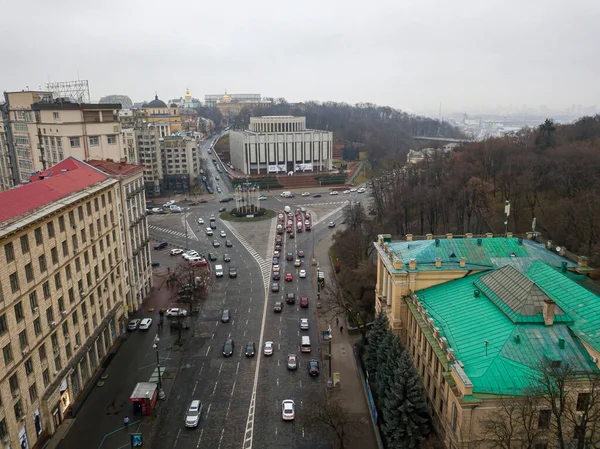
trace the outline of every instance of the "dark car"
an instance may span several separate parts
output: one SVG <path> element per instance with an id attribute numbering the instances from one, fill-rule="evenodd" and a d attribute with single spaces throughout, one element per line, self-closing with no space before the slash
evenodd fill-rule
<path id="1" fill-rule="evenodd" d="M 209 254 L 208 252 L 208 257 L 210 261 L 216 261 L 217 259 L 217 255 L 211 252 Z"/>
<path id="2" fill-rule="evenodd" d="M 230 262 L 231 260 L 230 256 L 228 254 L 224 254 L 223 258 L 224 262 Z"/>
<path id="3" fill-rule="evenodd" d="M 228 198 L 223 198 L 218 201 L 221 203 L 226 203 L 230 201 L 230 199 Z"/>
<path id="4" fill-rule="evenodd" d="M 273 265 L 275 265 L 279 264 L 279 258 L 277 257 L 273 257 L 272 262 Z"/>
<path id="5" fill-rule="evenodd" d="M 246 346 L 245 354 L 247 357 L 251 357 L 255 355 L 255 343 L 253 342 L 248 342 Z"/>
<path id="6" fill-rule="evenodd" d="M 300 250 L 298 250 L 297 255 L 298 258 L 304 258 L 305 256 L 304 251 Z"/>
<path id="7" fill-rule="evenodd" d="M 153 261 L 151 264 L 152 267 L 158 267 L 160 266 L 160 262 L 156 261 Z"/>
<path id="8" fill-rule="evenodd" d="M 216 225 L 215 222 L 211 222 L 210 224 L 210 228 L 214 230 L 216 229 Z"/>
<path id="9" fill-rule="evenodd" d="M 233 246 L 231 241 L 230 240 L 226 240 L 225 245 L 227 247 L 231 247 Z"/>
<path id="10" fill-rule="evenodd" d="M 308 361 L 308 371 L 310 375 L 314 377 L 319 375 L 320 371 L 320 367 L 319 362 L 318 360 L 313 359 Z"/>
<path id="11" fill-rule="evenodd" d="M 296 297 L 295 293 L 287 293 L 286 296 L 286 302 L 289 304 L 295 304 L 295 301 Z"/>
<path id="12" fill-rule="evenodd" d="M 225 323 L 229 322 L 230 318 L 229 309 L 225 309 L 222 311 L 221 320 L 224 324 Z"/>
<path id="13" fill-rule="evenodd" d="M 273 272 L 273 280 L 277 281 L 280 280 L 280 276 L 279 272 Z"/>
<path id="14" fill-rule="evenodd" d="M 275 282 L 273 283 L 271 288 L 272 292 L 279 292 L 279 284 Z"/>
<path id="15" fill-rule="evenodd" d="M 227 339 L 223 347 L 223 354 L 226 358 L 233 355 L 234 347 L 234 340 L 232 339 Z"/>
<path id="16" fill-rule="evenodd" d="M 274 309 L 273 309 L 275 313 L 280 313 L 282 312 L 283 304 L 282 302 L 276 302 L 274 305 Z"/>
<path id="17" fill-rule="evenodd" d="M 315 194 L 313 194 L 312 197 L 315 198 L 319 198 L 323 195 L 317 193 Z"/>
<path id="18" fill-rule="evenodd" d="M 288 261 L 292 261 L 294 260 L 294 256 L 292 252 L 288 252 L 286 255 L 286 260 Z"/>
<path id="19" fill-rule="evenodd" d="M 168 246 L 168 243 L 166 242 L 163 242 L 156 244 L 154 247 L 155 250 L 159 250 L 164 248 Z"/>
<path id="20" fill-rule="evenodd" d="M 218 209 L 218 212 L 225 212 L 227 209 L 224 207 L 222 207 Z"/>
<path id="21" fill-rule="evenodd" d="M 192 293 L 193 289 L 191 286 L 187 286 L 187 285 L 178 290 L 178 296 L 190 296 Z"/>
<path id="22" fill-rule="evenodd" d="M 230 267 L 229 270 L 229 276 L 230 278 L 234 278 L 237 277 L 237 268 L 233 267 Z"/>

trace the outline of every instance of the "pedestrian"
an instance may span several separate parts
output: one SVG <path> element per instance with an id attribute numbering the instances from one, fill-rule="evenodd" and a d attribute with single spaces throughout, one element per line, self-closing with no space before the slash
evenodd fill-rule
<path id="1" fill-rule="evenodd" d="M 343 326 L 340 326 L 340 333 L 343 333 Z"/>
<path id="2" fill-rule="evenodd" d="M 124 419 L 124 427 L 127 427 L 129 423 L 129 418 L 127 415 Z"/>
<path id="3" fill-rule="evenodd" d="M 336 317 L 336 325 L 339 325 L 339 318 Z"/>

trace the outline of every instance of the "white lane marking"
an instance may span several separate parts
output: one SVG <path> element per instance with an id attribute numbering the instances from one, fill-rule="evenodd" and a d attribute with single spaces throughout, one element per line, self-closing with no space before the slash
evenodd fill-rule
<path id="1" fill-rule="evenodd" d="M 221 362 L 218 373 L 220 375 L 222 370 L 223 364 L 223 362 Z"/>
<path id="2" fill-rule="evenodd" d="M 194 387 L 192 392 L 192 396 L 193 396 L 196 390 L 198 383 L 198 381 L 195 381 Z"/>
<path id="3" fill-rule="evenodd" d="M 218 448 L 220 449 L 221 447 L 222 442 L 224 434 L 224 427 L 222 430 L 221 436 L 219 442 Z"/>
<path id="4" fill-rule="evenodd" d="M 201 429 L 201 431 L 196 447 L 198 449 L 200 446 L 202 438 L 203 433 L 203 429 Z"/>
<path id="5" fill-rule="evenodd" d="M 209 346 L 206 353 L 206 355 L 207 357 L 210 351 L 211 347 L 211 346 Z"/>
<path id="6" fill-rule="evenodd" d="M 231 392 L 231 396 L 235 395 L 234 394 L 235 387 L 236 383 L 236 381 L 234 381 Z"/>
<path id="7" fill-rule="evenodd" d="M 178 430 L 180 431 L 178 431 L 176 439 L 175 439 L 173 447 L 176 447 L 177 443 L 181 433 L 181 429 Z"/>
<path id="8" fill-rule="evenodd" d="M 214 395 L 216 391 L 218 383 L 218 381 L 216 381 L 215 384 L 215 386 L 214 386 L 212 394 Z"/>
<path id="9" fill-rule="evenodd" d="M 206 414 L 206 419 L 208 419 L 208 417 L 211 407 L 211 403 L 209 403 Z"/>
<path id="10" fill-rule="evenodd" d="M 236 371 L 236 375 L 238 374 L 239 370 L 240 362 L 238 362 L 237 365 Z"/>

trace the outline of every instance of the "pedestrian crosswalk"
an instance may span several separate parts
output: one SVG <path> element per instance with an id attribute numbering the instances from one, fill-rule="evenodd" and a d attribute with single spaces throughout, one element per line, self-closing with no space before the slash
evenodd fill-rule
<path id="1" fill-rule="evenodd" d="M 348 201 L 350 200 L 344 200 L 346 201 L 330 202 L 315 203 L 299 204 L 295 205 L 295 208 L 306 207 L 322 206 L 331 205 L 343 205 L 350 202 Z"/>
<path id="2" fill-rule="evenodd" d="M 183 232 L 166 228 L 159 227 L 154 225 L 149 225 L 148 227 L 151 232 L 154 231 L 171 235 L 178 237 L 185 238 L 186 236 L 187 235 Z M 198 237 L 193 233 L 188 233 L 187 238 L 194 241 L 199 241 Z"/>

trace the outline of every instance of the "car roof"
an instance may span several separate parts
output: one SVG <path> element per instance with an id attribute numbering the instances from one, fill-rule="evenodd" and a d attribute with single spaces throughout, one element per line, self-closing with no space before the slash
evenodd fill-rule
<path id="1" fill-rule="evenodd" d="M 304 322 L 306 321 L 307 323 L 308 319 L 309 318 L 301 318 L 301 321 Z"/>
<path id="2" fill-rule="evenodd" d="M 200 400 L 193 400 L 190 405 L 190 409 L 193 408 L 199 408 L 200 404 L 201 404 Z"/>
<path id="3" fill-rule="evenodd" d="M 153 320 L 150 318 L 145 318 L 141 320 L 143 321 L 141 322 L 148 322 Z"/>
<path id="4" fill-rule="evenodd" d="M 129 321 L 131 322 L 129 323 L 134 322 L 138 322 L 141 320 L 139 319 L 133 319 Z"/>

